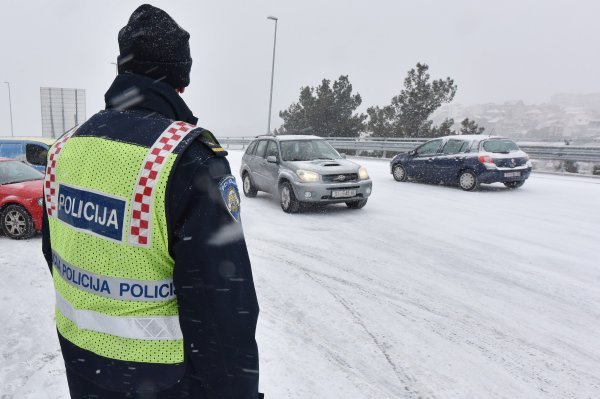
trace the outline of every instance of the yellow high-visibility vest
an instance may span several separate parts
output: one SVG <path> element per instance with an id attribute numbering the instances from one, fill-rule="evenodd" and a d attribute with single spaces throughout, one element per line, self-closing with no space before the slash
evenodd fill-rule
<path id="1" fill-rule="evenodd" d="M 171 364 L 184 362 L 182 333 L 179 325 L 177 301 L 172 282 L 174 262 L 170 255 L 165 202 L 167 185 L 184 140 L 195 134 L 193 125 L 175 121 L 162 132 L 155 132 L 156 138 L 151 146 L 114 140 L 105 137 L 68 132 L 49 149 L 44 189 L 53 255 L 53 277 L 56 294 L 56 321 L 58 330 L 63 337 L 79 347 L 108 358 L 137 362 Z"/>

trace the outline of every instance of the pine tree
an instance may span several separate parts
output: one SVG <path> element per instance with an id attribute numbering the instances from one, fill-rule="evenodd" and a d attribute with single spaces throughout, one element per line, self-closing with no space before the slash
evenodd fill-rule
<path id="1" fill-rule="evenodd" d="M 276 130 L 276 134 L 312 134 L 327 137 L 358 137 L 365 129 L 364 121 L 368 116 L 354 113 L 363 101 L 359 93 L 353 94 L 353 88 L 347 76 L 342 75 L 332 85 L 330 80 L 324 78 L 318 87 L 302 87 L 298 102 L 291 104 L 287 110 L 282 111 L 278 114 L 284 121 L 283 125 Z"/>
<path id="2" fill-rule="evenodd" d="M 452 101 L 457 91 L 457 87 L 451 78 L 430 81 L 429 67 L 425 64 L 418 63 L 415 68 L 410 70 L 404 82 L 404 89 L 396 96 L 392 98 L 391 104 L 382 108 L 378 107 L 370 107 L 367 111 L 369 118 L 367 126 L 373 136 L 400 137 L 428 137 L 435 133 L 448 129 L 448 125 L 438 127 L 433 132 L 432 121 L 428 119 L 441 105 Z"/>
<path id="3" fill-rule="evenodd" d="M 465 118 L 461 123 L 460 134 L 463 135 L 475 135 L 483 133 L 486 129 L 484 127 L 480 127 L 472 120 L 467 119 L 469 118 Z"/>
<path id="4" fill-rule="evenodd" d="M 430 129 L 430 132 L 429 137 L 441 137 L 455 134 L 455 131 L 452 129 L 454 124 L 454 119 L 450 118 L 449 119 L 445 119 L 439 126 L 436 126 Z"/>

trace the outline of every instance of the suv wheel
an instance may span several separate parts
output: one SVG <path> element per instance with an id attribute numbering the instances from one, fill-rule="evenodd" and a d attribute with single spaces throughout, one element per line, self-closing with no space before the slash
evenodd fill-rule
<path id="1" fill-rule="evenodd" d="M 504 184 L 507 188 L 514 189 L 518 188 L 524 185 L 525 181 L 515 181 L 511 182 L 504 182 Z"/>
<path id="2" fill-rule="evenodd" d="M 362 200 L 354 201 L 350 201 L 346 202 L 347 207 L 351 209 L 360 209 L 364 207 L 367 203 L 368 199 L 364 199 Z"/>
<path id="3" fill-rule="evenodd" d="M 477 188 L 479 183 L 477 177 L 472 171 L 466 170 L 465 171 L 461 172 L 459 176 L 459 184 L 461 188 L 465 191 L 471 191 Z"/>
<path id="4" fill-rule="evenodd" d="M 407 180 L 407 176 L 405 168 L 402 165 L 398 164 L 393 167 L 392 172 L 394 179 L 399 182 L 403 182 Z"/>
<path id="5" fill-rule="evenodd" d="M 13 239 L 26 239 L 31 237 L 35 232 L 33 221 L 26 209 L 19 205 L 9 205 L 1 214 L 0 223 L 3 231 L 6 236 Z"/>
<path id="6" fill-rule="evenodd" d="M 244 172 L 242 179 L 243 187 L 243 191 L 245 196 L 251 198 L 256 197 L 257 193 L 257 189 L 254 186 L 248 172 Z"/>
<path id="7" fill-rule="evenodd" d="M 280 200 L 281 206 L 283 211 L 287 213 L 294 213 L 298 212 L 300 205 L 289 182 L 283 182 L 280 187 Z"/>

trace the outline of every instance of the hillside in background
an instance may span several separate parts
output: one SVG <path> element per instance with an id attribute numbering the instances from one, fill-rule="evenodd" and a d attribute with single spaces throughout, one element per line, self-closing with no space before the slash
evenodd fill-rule
<path id="1" fill-rule="evenodd" d="M 457 104 L 451 104 L 441 107 L 433 116 L 434 123 L 440 123 L 446 118 L 453 118 L 457 125 L 465 118 L 473 119 L 481 126 L 486 128 L 486 133 L 502 134 L 521 140 L 533 140 L 550 141 L 563 140 L 576 141 L 582 143 L 600 141 L 600 93 L 583 95 L 577 94 L 555 94 L 548 103 L 536 104 L 526 104 L 522 101 L 506 102 L 502 104 L 489 103 L 469 106 Z"/>

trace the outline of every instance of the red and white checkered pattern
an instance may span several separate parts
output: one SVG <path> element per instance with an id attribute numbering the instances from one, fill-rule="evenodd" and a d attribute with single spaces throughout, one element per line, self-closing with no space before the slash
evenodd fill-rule
<path id="1" fill-rule="evenodd" d="M 135 189 L 131 209 L 129 243 L 133 245 L 148 247 L 150 244 L 150 228 L 152 217 L 151 210 L 153 201 L 154 187 L 158 180 L 166 159 L 183 139 L 195 126 L 182 122 L 175 122 L 168 127 L 159 137 L 150 149 L 143 162 Z"/>
<path id="2" fill-rule="evenodd" d="M 46 209 L 49 217 L 54 216 L 56 209 L 56 192 L 57 188 L 56 175 L 56 167 L 59 155 L 65 144 L 78 128 L 76 127 L 66 133 L 51 147 L 48 159 L 48 162 L 46 170 L 44 189 L 44 193 L 46 202 Z"/>

